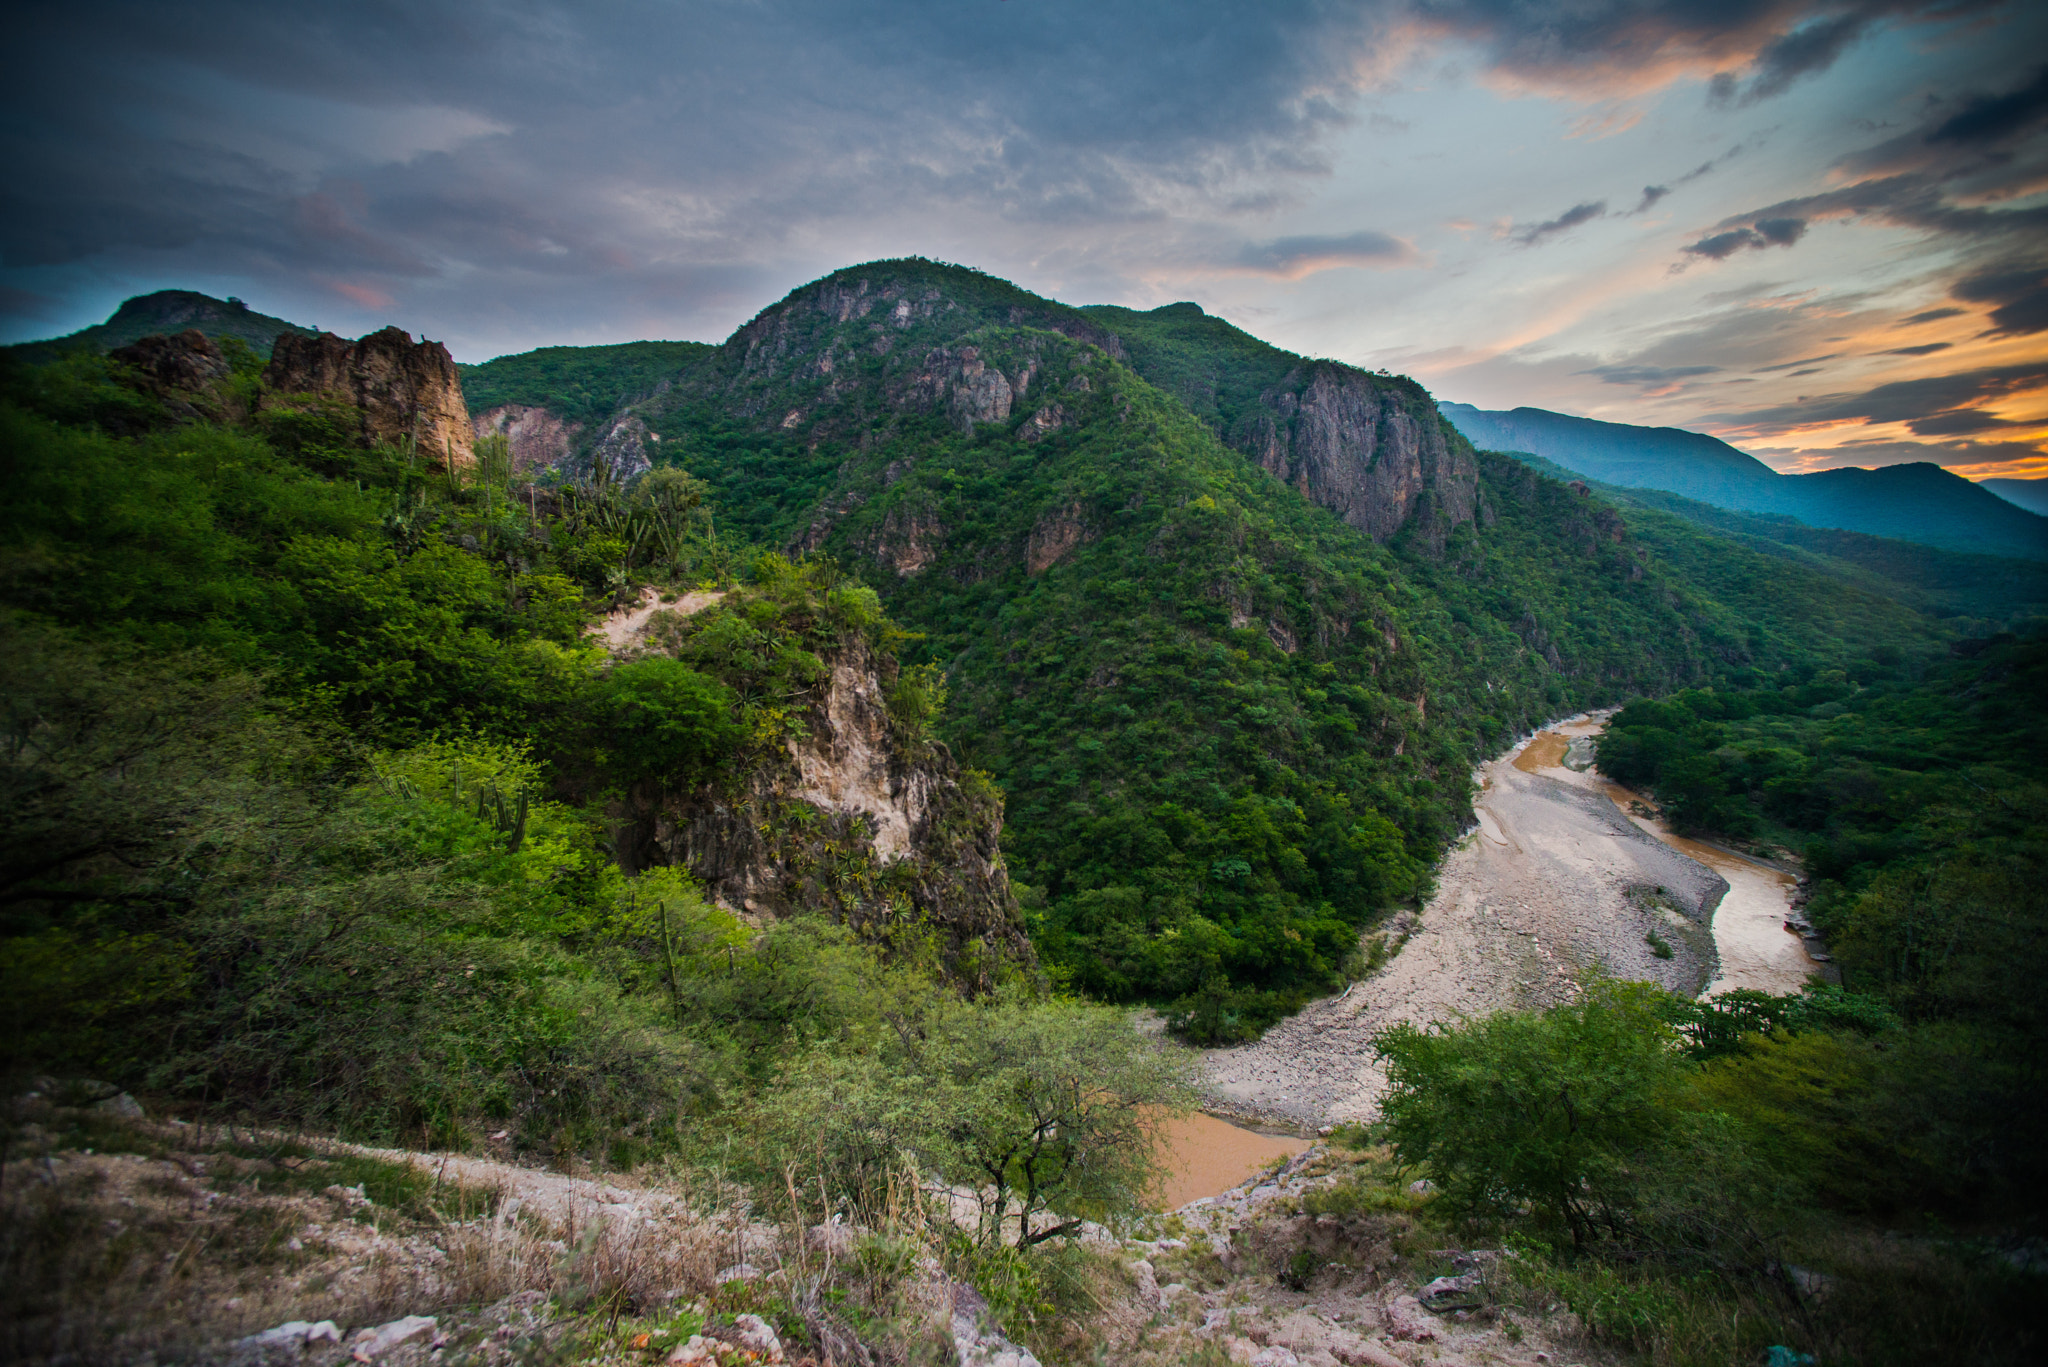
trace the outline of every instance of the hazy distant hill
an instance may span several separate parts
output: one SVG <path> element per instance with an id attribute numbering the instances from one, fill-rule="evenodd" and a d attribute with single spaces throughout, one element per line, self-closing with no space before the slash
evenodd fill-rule
<path id="1" fill-rule="evenodd" d="M 1986 488 L 2012 504 L 2037 514 L 2048 516 L 2048 478 L 2021 479 L 2011 478 L 1979 480 L 1980 487 Z"/>
<path id="2" fill-rule="evenodd" d="M 24 360 L 41 362 L 69 350 L 86 349 L 101 353 L 130 344 L 148 335 L 169 335 L 192 328 L 214 338 L 237 337 L 267 360 L 277 335 L 289 332 L 313 337 L 318 329 L 256 312 L 237 299 L 222 300 L 194 291 L 164 290 L 126 300 L 108 321 L 59 338 L 18 344 L 7 349 Z"/>
<path id="3" fill-rule="evenodd" d="M 1784 475 L 1712 436 L 1673 428 L 1652 428 L 1590 420 L 1527 407 L 1503 412 L 1446 402 L 1440 409 L 1475 445 L 1488 449 L 1532 452 L 1589 478 L 1624 487 L 1660 489 L 1736 511 L 1787 515 L 1814 527 L 1852 530 L 1968 552 L 2048 560 L 2048 520 L 1933 464 L 1916 463 L 1869 470 L 1846 468 L 1805 475 Z"/>

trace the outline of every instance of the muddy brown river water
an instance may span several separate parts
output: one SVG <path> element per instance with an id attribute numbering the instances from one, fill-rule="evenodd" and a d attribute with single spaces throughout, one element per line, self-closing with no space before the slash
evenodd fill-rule
<path id="1" fill-rule="evenodd" d="M 1158 1133 L 1162 1160 L 1167 1170 L 1160 1207 L 1172 1211 L 1194 1200 L 1215 1195 L 1235 1187 L 1273 1161 L 1294 1156 L 1308 1147 L 1308 1141 L 1294 1136 L 1252 1130 L 1198 1111 L 1184 1118 L 1161 1120 Z"/>

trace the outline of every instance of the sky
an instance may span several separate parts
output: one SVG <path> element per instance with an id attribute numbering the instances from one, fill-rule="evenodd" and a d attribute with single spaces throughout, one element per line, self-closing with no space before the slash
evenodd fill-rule
<path id="1" fill-rule="evenodd" d="M 194 288 L 353 337 L 393 322 L 471 362 L 539 346 L 663 338 L 717 341 L 797 285 L 860 261 L 913 254 L 972 265 L 1064 302 L 1150 307 L 1187 299 L 1284 348 L 1416 376 L 1442 399 L 1713 432 L 1786 472 L 1931 459 L 1972 478 L 2048 475 L 2048 5 L 1990 0 L 954 0 L 780 0 L 236 3 L 24 2 L 0 58 L 0 341 L 50 337 L 102 320 L 127 296 Z"/>

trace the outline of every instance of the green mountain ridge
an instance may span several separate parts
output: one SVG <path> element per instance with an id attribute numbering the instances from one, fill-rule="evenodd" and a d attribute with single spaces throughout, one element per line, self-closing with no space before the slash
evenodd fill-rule
<path id="1" fill-rule="evenodd" d="M 67 351 L 84 350 L 101 353 L 128 345 L 148 335 L 168 335 L 194 328 L 217 340 L 231 336 L 249 345 L 260 358 L 268 359 L 277 336 L 283 332 L 316 337 L 318 329 L 255 312 L 237 299 L 220 300 L 196 291 L 164 290 L 126 300 L 107 321 L 55 339 L 15 344 L 5 350 L 19 359 L 33 363 L 47 361 Z"/>
<path id="2" fill-rule="evenodd" d="M 1548 717 L 1619 697 L 1895 648 L 1932 652 L 1947 640 L 1939 623 L 1837 573 L 1704 536 L 1674 517 L 1650 539 L 1602 499 L 1584 499 L 1511 459 L 1472 452 L 1413 381 L 1288 355 L 1186 305 L 1151 313 L 1067 308 L 973 271 L 912 260 L 853 267 L 797 290 L 619 414 L 613 428 L 643 430 L 630 455 L 705 479 L 726 530 L 798 552 L 831 554 L 877 585 L 891 614 L 926 636 L 910 657 L 944 665 L 953 699 L 942 734 L 966 761 L 989 770 L 1008 795 L 1007 858 L 1033 906 L 1041 954 L 1100 997 L 1173 1001 L 1225 1037 L 1330 986 L 1360 929 L 1425 886 L 1427 867 L 1468 818 L 1469 763 Z M 1325 486 L 1277 479 L 1252 453 L 1301 436 L 1316 383 L 1354 408 L 1380 413 L 1354 437 L 1413 425 L 1413 446 L 1441 439 L 1443 462 L 1419 470 L 1410 516 L 1381 540 L 1316 501 Z M 1671 567 L 1678 557 L 1769 585 L 1734 608 Z"/>
<path id="3" fill-rule="evenodd" d="M 1653 428 L 1598 421 L 1526 407 L 1498 413 L 1446 401 L 1441 410 L 1471 441 L 1491 449 L 1532 452 L 1582 476 L 1622 487 L 1660 489 L 1739 512 L 1789 515 L 1813 527 L 1842 529 L 1919 542 L 1951 550 L 2048 560 L 2048 520 L 1936 465 L 1922 462 L 1865 469 L 1851 467 L 1800 475 L 1783 475 L 1714 437 L 1675 428 Z"/>

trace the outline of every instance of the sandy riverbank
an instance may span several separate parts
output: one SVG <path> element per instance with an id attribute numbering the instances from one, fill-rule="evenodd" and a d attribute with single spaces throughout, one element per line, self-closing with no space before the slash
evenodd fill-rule
<path id="1" fill-rule="evenodd" d="M 1260 1042 L 1207 1054 L 1207 1089 L 1217 1108 L 1305 1127 L 1373 1118 L 1385 1080 L 1369 1054 L 1372 1035 L 1399 1020 L 1423 1023 L 1556 1003 L 1575 991 L 1574 974 L 1593 967 L 1691 995 L 1709 986 L 1764 986 L 1773 991 L 1794 990 L 1812 968 L 1796 938 L 1776 929 L 1802 962 L 1794 966 L 1761 929 L 1781 874 L 1719 850 L 1709 862 L 1616 805 L 1599 776 L 1560 767 L 1570 739 L 1597 734 L 1604 716 L 1574 717 L 1480 767 L 1476 830 L 1449 853 L 1439 871 L 1438 888 L 1400 952 L 1380 973 L 1274 1027 Z M 1710 922 L 1731 892 L 1727 971 L 1722 971 Z M 1670 959 L 1656 957 L 1652 934 L 1673 950 Z"/>

